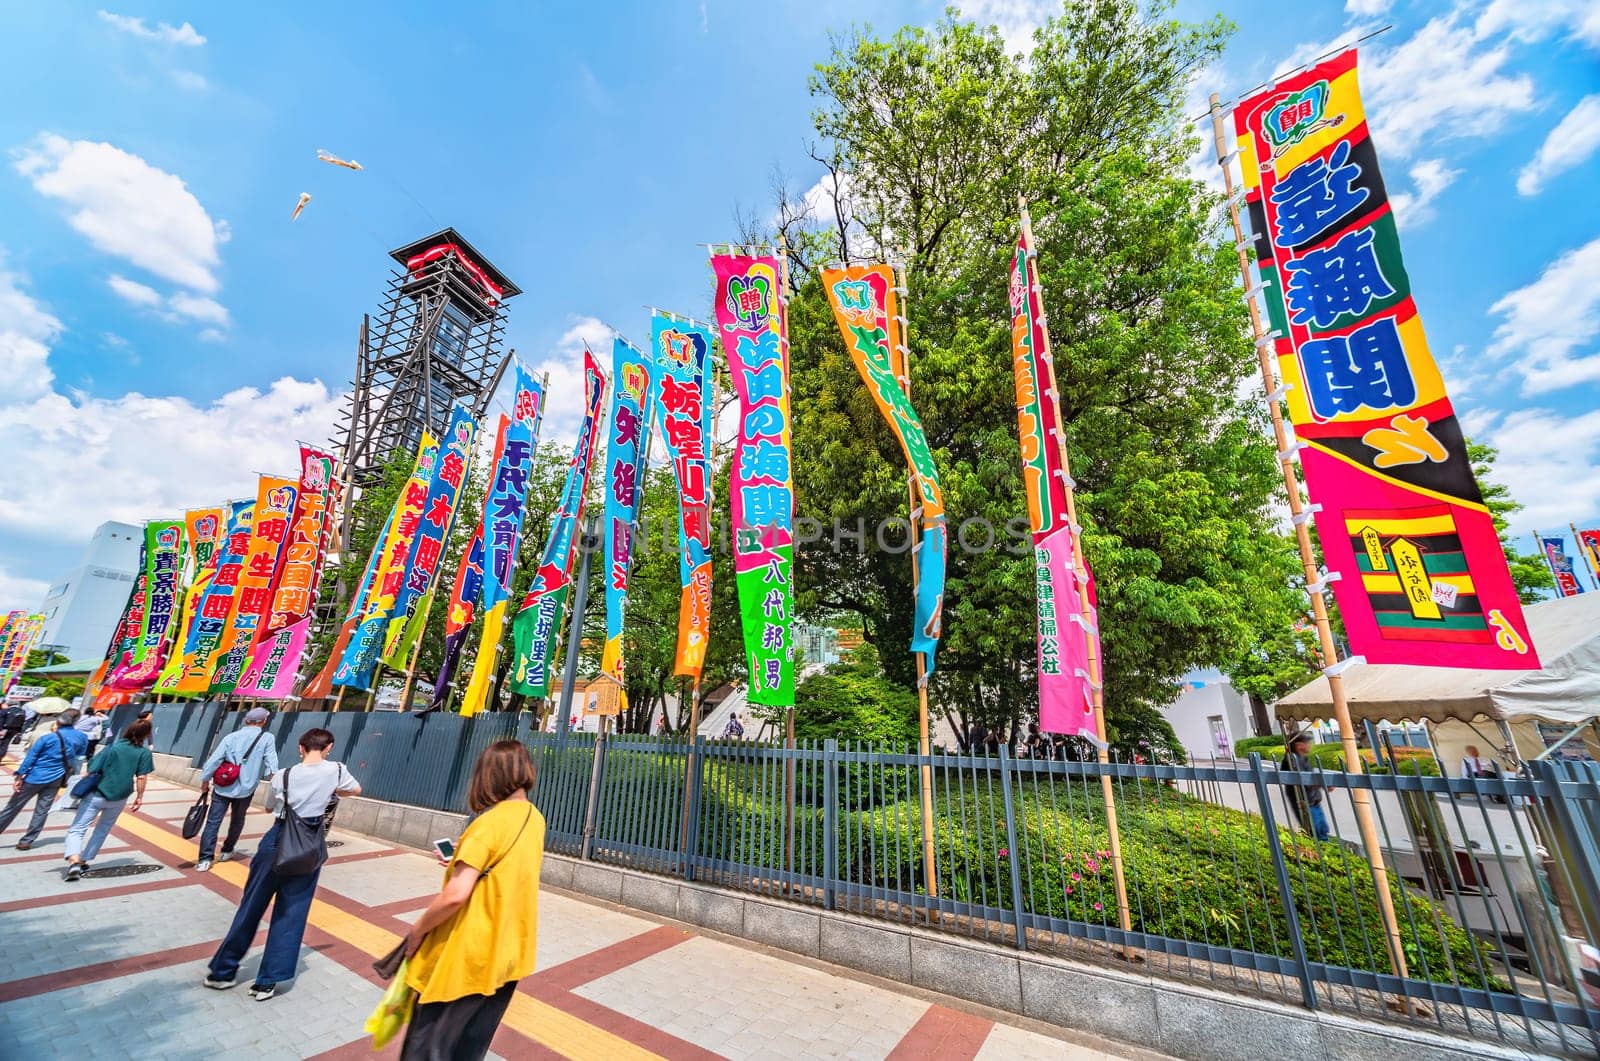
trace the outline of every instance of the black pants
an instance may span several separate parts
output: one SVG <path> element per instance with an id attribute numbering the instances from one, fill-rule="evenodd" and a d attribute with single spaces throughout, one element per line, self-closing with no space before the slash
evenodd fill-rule
<path id="1" fill-rule="evenodd" d="M 246 816 L 251 805 L 251 796 L 233 797 L 218 796 L 214 792 L 199 842 L 198 860 L 211 860 L 214 856 L 218 836 L 224 816 L 229 816 L 228 829 L 220 850 L 229 853 L 233 852 L 246 823 Z"/>
<path id="2" fill-rule="evenodd" d="M 448 1002 L 417 1005 L 407 1027 L 400 1061 L 481 1061 L 488 1053 L 492 1039 L 508 1007 L 518 982 L 510 981 L 492 995 L 471 995 Z"/>

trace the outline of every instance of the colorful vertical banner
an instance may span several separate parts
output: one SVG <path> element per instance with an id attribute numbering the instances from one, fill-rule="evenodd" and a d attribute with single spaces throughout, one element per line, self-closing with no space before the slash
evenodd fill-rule
<path id="1" fill-rule="evenodd" d="M 27 614 L 19 611 L 10 613 L 0 638 L 0 698 L 3 698 L 22 671 L 26 669 L 28 657 L 43 631 L 45 617 L 41 614 Z"/>
<path id="2" fill-rule="evenodd" d="M 453 407 L 424 503 L 422 516 L 415 533 L 384 638 L 382 654 L 385 664 L 396 670 L 406 671 L 414 644 L 417 619 L 426 613 L 426 603 L 454 525 L 457 505 L 466 475 L 476 431 L 476 420 L 467 404 L 457 402 Z"/>
<path id="3" fill-rule="evenodd" d="M 851 357 L 880 412 L 896 435 L 911 471 L 916 510 L 911 514 L 920 532 L 915 556 L 916 594 L 911 650 L 924 656 L 927 673 L 932 673 L 941 626 L 947 546 L 945 507 L 934 460 L 919 418 L 908 395 L 907 353 L 894 274 L 888 264 L 878 264 L 821 270 L 822 284 Z"/>
<path id="4" fill-rule="evenodd" d="M 529 697 L 546 697 L 551 689 L 551 658 L 572 583 L 571 570 L 576 554 L 575 540 L 582 518 L 607 386 L 606 377 L 594 355 L 586 349 L 584 361 L 585 413 L 541 563 L 524 598 L 513 625 L 516 653 L 512 689 Z"/>
<path id="5" fill-rule="evenodd" d="M 189 510 L 185 515 L 187 550 L 188 585 L 184 593 L 180 619 L 174 631 L 172 645 L 151 691 L 160 694 L 175 692 L 183 673 L 185 650 L 196 624 L 200 602 L 214 575 L 227 522 L 227 508 Z"/>
<path id="6" fill-rule="evenodd" d="M 382 550 L 394 521 L 395 512 L 391 509 L 364 566 L 361 582 L 351 599 L 343 622 L 340 627 L 323 667 L 300 691 L 300 700 L 326 699 L 335 696 L 332 681 L 360 619 L 381 562 Z"/>
<path id="7" fill-rule="evenodd" d="M 713 334 L 707 326 L 655 310 L 652 316 L 651 348 L 660 385 L 659 398 L 662 443 L 671 463 L 679 493 L 680 603 L 674 673 L 699 681 L 708 645 L 712 589 L 711 530 L 712 475 L 711 454 L 714 408 L 711 354 Z"/>
<path id="8" fill-rule="evenodd" d="M 185 524 L 182 520 L 148 522 L 145 529 L 144 600 L 139 633 L 131 651 L 125 654 L 111 670 L 108 684 L 114 689 L 129 691 L 146 689 L 153 685 L 162 670 L 168 645 L 178 625 L 179 583 L 184 557 Z"/>
<path id="9" fill-rule="evenodd" d="M 424 430 L 413 470 L 396 501 L 375 555 L 376 567 L 370 581 L 357 598 L 360 613 L 332 678 L 332 685 L 369 690 L 393 608 L 404 581 L 411 543 L 419 529 L 439 452 L 439 443 Z"/>
<path id="10" fill-rule="evenodd" d="M 313 609 L 332 517 L 335 459 L 331 454 L 302 444 L 300 448 L 300 473 L 294 511 L 282 564 L 264 626 L 257 636 L 245 672 L 234 692 L 243 697 L 282 699 L 289 696 L 309 637 Z"/>
<path id="11" fill-rule="evenodd" d="M 1064 442 L 1052 361 L 1045 333 L 1041 291 L 1032 249 L 1025 234 L 1015 246 L 1009 277 L 1009 299 L 1012 318 L 1013 365 L 1024 487 L 1033 539 L 1037 610 L 1036 629 L 1040 730 L 1099 740 L 1088 660 L 1090 639 L 1099 637 L 1086 558 L 1073 555 L 1082 549 L 1068 515 L 1066 473 L 1062 458 Z"/>
<path id="12" fill-rule="evenodd" d="M 773 256 L 712 255 L 716 283 L 715 314 L 741 413 L 731 466 L 730 503 L 736 579 L 749 673 L 749 702 L 771 706 L 793 706 L 794 682 L 792 626 L 794 605 L 793 489 L 786 301 L 780 288 L 782 264 Z"/>
<path id="13" fill-rule="evenodd" d="M 1536 539 L 1547 562 L 1555 581 L 1558 596 L 1564 598 L 1584 593 L 1584 589 L 1576 573 L 1572 557 L 1565 553 L 1564 540 L 1560 535 L 1552 536 L 1535 534 Z"/>
<path id="14" fill-rule="evenodd" d="M 484 512 L 480 511 L 472 536 L 458 566 L 447 606 L 445 621 L 445 638 L 442 658 L 434 684 L 434 694 L 426 711 L 440 710 L 444 707 L 460 655 L 475 615 L 477 603 L 482 592 L 484 564 Z M 502 459 L 511 419 L 502 413 L 497 422 L 491 474 L 495 474 Z M 486 512 L 489 499 L 486 492 L 483 505 Z"/>
<path id="15" fill-rule="evenodd" d="M 1572 529 L 1580 552 L 1584 555 L 1592 577 L 1600 581 L 1600 529 L 1579 529 L 1575 525 Z"/>
<path id="16" fill-rule="evenodd" d="M 1426 340 L 1403 264 L 1394 216 L 1378 166 L 1357 82 L 1357 52 L 1352 48 L 1275 84 L 1239 103 L 1234 114 L 1247 203 L 1274 346 L 1321 545 L 1352 652 L 1371 662 L 1520 670 L 1539 666 L 1502 548 L 1472 472 L 1462 431 Z"/>
<path id="17" fill-rule="evenodd" d="M 650 359 L 618 335 L 613 342 L 613 388 L 608 431 L 604 493 L 604 539 L 606 634 L 600 669 L 620 684 L 624 683 L 623 632 L 635 534 L 647 471 L 649 444 L 656 397 Z"/>
<path id="18" fill-rule="evenodd" d="M 244 500 L 230 504 L 224 531 L 215 555 L 213 569 L 205 579 L 196 607 L 194 620 L 174 654 L 182 656 L 177 680 L 158 682 L 158 692 L 203 696 L 208 691 L 212 676 L 220 660 L 219 648 L 232 616 L 254 522 L 255 500 Z"/>
<path id="19" fill-rule="evenodd" d="M 241 679 L 252 650 L 268 619 L 274 593 L 290 534 L 290 527 L 297 499 L 299 478 L 260 476 L 248 547 L 235 589 L 231 614 L 216 651 L 217 659 L 208 692 L 214 695 L 225 695 L 233 692 Z"/>
<path id="20" fill-rule="evenodd" d="M 514 418 L 506 437 L 506 445 L 497 460 L 486 497 L 483 517 L 484 565 L 481 602 L 484 613 L 483 629 L 469 682 L 463 694 L 460 712 L 470 717 L 483 709 L 497 664 L 497 654 L 502 638 L 526 505 L 528 483 L 541 426 L 545 399 L 545 383 L 533 379 L 518 361 L 516 365 L 516 388 L 513 407 Z"/>

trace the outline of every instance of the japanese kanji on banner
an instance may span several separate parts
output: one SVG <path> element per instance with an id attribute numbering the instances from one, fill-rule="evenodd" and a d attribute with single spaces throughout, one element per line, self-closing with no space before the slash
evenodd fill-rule
<path id="1" fill-rule="evenodd" d="M 145 529 L 144 607 L 138 636 L 131 651 L 123 655 L 111 669 L 107 684 L 114 689 L 126 691 L 149 689 L 160 674 L 171 639 L 178 625 L 180 602 L 180 582 L 184 557 L 185 523 L 179 520 L 149 522 Z"/>
<path id="2" fill-rule="evenodd" d="M 224 630 L 217 651 L 219 655 L 208 692 L 213 695 L 231 694 L 238 685 L 255 644 L 267 621 L 290 535 L 290 529 L 299 491 L 299 478 L 260 476 L 249 543 L 235 593 L 230 620 Z"/>
<path id="3" fill-rule="evenodd" d="M 1353 48 L 1281 81 L 1240 103 L 1233 113 L 1265 305 L 1321 545 L 1352 652 L 1371 662 L 1478 668 L 1523 669 L 1539 667 L 1499 540 L 1472 473 L 1462 431 L 1427 343 L 1403 265 L 1393 211 L 1380 173 L 1357 83 L 1357 53 Z"/>
<path id="4" fill-rule="evenodd" d="M 1024 487 L 1034 545 L 1040 730 L 1098 739 L 1088 658 L 1090 639 L 1099 637 L 1086 558 L 1074 555 L 1079 549 L 1077 530 L 1069 521 L 1057 389 L 1044 328 L 1041 292 L 1031 245 L 1024 234 L 1015 247 L 1009 277 L 1013 362 Z"/>
<path id="5" fill-rule="evenodd" d="M 201 590 L 195 609 L 195 618 L 186 631 L 181 646 L 180 672 L 174 682 L 168 682 L 164 674 L 157 688 L 164 693 L 203 695 L 209 690 L 212 675 L 220 661 L 219 648 L 225 631 L 231 621 L 254 522 L 255 500 L 232 502 L 229 508 L 224 530 L 213 558 L 213 569 L 197 578 Z"/>
<path id="6" fill-rule="evenodd" d="M 423 604 L 431 590 L 454 525 L 457 503 L 466 474 L 476 430 L 476 421 L 469 407 L 459 402 L 453 406 L 434 472 L 429 482 L 421 520 L 415 533 L 384 638 L 383 661 L 394 670 L 409 670 L 409 657 L 416 640 L 415 622 L 427 611 Z"/>
<path id="7" fill-rule="evenodd" d="M 343 622 L 340 627 L 329 655 L 322 668 L 302 689 L 300 695 L 301 700 L 326 699 L 334 696 L 333 681 L 366 606 L 383 556 L 383 548 L 396 517 L 392 507 L 369 555 L 358 589 L 351 599 Z"/>
<path id="8" fill-rule="evenodd" d="M 280 699 L 289 696 L 310 634 L 311 618 L 332 518 L 335 458 L 326 452 L 304 445 L 300 447 L 301 473 L 289 539 L 265 624 L 258 634 L 245 673 L 235 691 L 241 697 Z"/>
<path id="9" fill-rule="evenodd" d="M 659 400 L 662 444 L 672 466 L 679 493 L 680 601 L 674 673 L 699 681 L 708 645 L 712 592 L 711 525 L 712 475 L 710 451 L 714 418 L 711 352 L 713 336 L 709 328 L 696 322 L 657 311 L 652 316 L 651 348 L 660 385 Z"/>
<path id="10" fill-rule="evenodd" d="M 571 569 L 576 556 L 576 538 L 583 516 L 587 487 L 595 453 L 607 386 L 606 377 L 594 355 L 586 349 L 584 359 L 585 413 L 563 488 L 559 507 L 552 519 L 552 528 L 539 566 L 513 624 L 516 654 L 512 683 L 514 691 L 533 697 L 546 697 L 551 687 L 551 660 L 572 582 Z"/>
<path id="11" fill-rule="evenodd" d="M 440 448 L 431 434 L 424 430 L 413 469 L 394 505 L 374 559 L 376 564 L 373 576 L 357 599 L 360 603 L 360 612 L 331 681 L 332 686 L 369 690 L 395 604 L 406 577 L 406 564 L 411 555 L 411 545 L 421 523 Z"/>
<path id="12" fill-rule="evenodd" d="M 711 260 L 716 279 L 715 315 L 741 412 L 730 472 L 730 504 L 736 580 L 749 672 L 748 700 L 753 704 L 788 707 L 795 703 L 792 628 L 794 604 L 793 488 L 786 297 L 780 289 L 781 263 L 773 256 L 712 255 Z"/>
<path id="13" fill-rule="evenodd" d="M 1563 536 L 1536 535 L 1555 581 L 1558 596 L 1563 597 L 1575 596 L 1584 592 L 1584 588 L 1575 570 L 1573 558 L 1566 554 Z"/>
<path id="14" fill-rule="evenodd" d="M 27 659 L 43 630 L 45 615 L 14 611 L 8 614 L 5 624 L 0 627 L 0 699 L 6 694 L 27 664 Z"/>
<path id="15" fill-rule="evenodd" d="M 434 685 L 434 691 L 428 710 L 442 709 L 448 697 L 448 692 L 482 592 L 484 567 L 483 514 L 481 509 L 473 533 L 457 567 L 455 577 L 447 603 L 443 654 Z M 502 414 L 497 421 L 492 467 L 497 467 L 502 460 L 510 418 Z M 484 500 L 486 506 L 489 500 L 486 493 Z"/>
<path id="16" fill-rule="evenodd" d="M 484 505 L 481 603 L 484 613 L 484 623 L 471 675 L 462 698 L 460 714 L 470 716 L 483 709 L 496 668 L 520 541 L 533 458 L 541 428 L 546 384 L 535 380 L 518 361 L 512 421 L 506 433 L 506 442 L 495 463 Z"/>
<path id="17" fill-rule="evenodd" d="M 605 518 L 604 539 L 606 634 L 600 669 L 620 684 L 624 681 L 623 632 L 634 536 L 643 492 L 650 433 L 655 409 L 655 390 L 651 362 L 647 356 L 618 335 L 613 342 L 613 389 L 605 460 L 606 472 L 603 497 Z"/>
<path id="18" fill-rule="evenodd" d="M 189 510 L 185 515 L 188 560 L 184 563 L 188 574 L 180 618 L 172 639 L 173 650 L 168 652 L 160 673 L 151 689 L 154 694 L 174 693 L 183 673 L 186 647 L 196 624 L 200 602 L 214 575 L 227 522 L 227 510 L 223 508 Z"/>
<path id="19" fill-rule="evenodd" d="M 911 470 L 919 538 L 915 556 L 916 598 L 911 649 L 924 657 L 927 674 L 932 672 L 940 633 L 947 548 L 947 533 L 944 502 L 933 458 L 921 422 L 905 389 L 908 382 L 907 354 L 894 274 L 889 265 L 879 264 L 822 270 L 822 283 L 849 353 L 879 410 L 896 435 Z"/>

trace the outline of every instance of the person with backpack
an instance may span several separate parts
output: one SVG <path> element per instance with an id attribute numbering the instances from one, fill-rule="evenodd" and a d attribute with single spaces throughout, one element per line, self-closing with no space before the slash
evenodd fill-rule
<path id="1" fill-rule="evenodd" d="M 26 712 L 22 706 L 15 703 L 0 709 L 0 759 L 5 756 L 11 743 L 22 733 L 27 721 Z"/>
<path id="2" fill-rule="evenodd" d="M 241 902 L 226 937 L 209 964 L 203 986 L 220 991 L 235 986 L 238 969 L 253 940 L 269 904 L 274 908 L 263 956 L 249 995 L 258 1002 L 274 998 L 278 984 L 295 976 L 305 926 L 326 853 L 325 835 L 337 796 L 359 796 L 362 787 L 344 765 L 327 758 L 335 739 L 328 729 L 314 728 L 301 735 L 298 744 L 301 762 L 275 773 L 270 788 L 276 819 L 252 856 Z M 321 849 L 308 852 L 306 845 Z"/>
<path id="3" fill-rule="evenodd" d="M 415 922 L 405 941 L 405 984 L 418 994 L 400 1055 L 401 1061 L 477 1061 L 485 1057 L 519 981 L 535 969 L 539 889 L 546 821 L 530 798 L 536 778 L 527 750 L 517 740 L 501 740 L 487 747 L 474 766 L 467 800 L 476 816 L 467 827 L 446 870 L 443 888 Z"/>
<path id="4" fill-rule="evenodd" d="M 279 766 L 275 743 L 265 729 L 271 715 L 264 707 L 253 707 L 245 714 L 242 727 L 222 739 L 202 767 L 200 777 L 202 792 L 210 791 L 212 797 L 201 836 L 195 870 L 205 872 L 211 869 L 223 816 L 231 815 L 219 858 L 224 861 L 231 859 L 244 828 L 247 813 L 259 782 L 276 774 Z"/>
<path id="5" fill-rule="evenodd" d="M 85 779 L 77 784 L 82 787 L 93 779 L 93 788 L 80 800 L 80 807 L 65 839 L 65 856 L 68 862 L 65 881 L 77 881 L 87 871 L 124 808 L 138 811 L 142 803 L 147 777 L 154 769 L 152 754 L 146 746 L 151 727 L 146 719 L 129 724 L 121 739 L 103 749 L 91 759 Z M 92 822 L 95 828 L 85 845 L 84 839 Z"/>
<path id="6" fill-rule="evenodd" d="M 57 716 L 53 732 L 40 735 L 34 739 L 16 772 L 12 797 L 0 813 L 0 832 L 4 831 L 30 800 L 36 800 L 29 826 L 15 847 L 19 850 L 29 850 L 45 825 L 56 797 L 70 779 L 77 759 L 86 752 L 87 738 L 74 728 L 80 712 L 69 708 Z"/>

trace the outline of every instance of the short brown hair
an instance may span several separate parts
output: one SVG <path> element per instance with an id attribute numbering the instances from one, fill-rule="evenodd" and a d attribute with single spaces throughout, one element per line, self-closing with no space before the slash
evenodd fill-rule
<path id="1" fill-rule="evenodd" d="M 123 730 L 122 738 L 127 740 L 136 747 L 142 747 L 151 734 L 153 724 L 147 719 L 138 719 Z"/>
<path id="2" fill-rule="evenodd" d="M 299 739 L 298 744 L 301 749 L 308 752 L 325 750 L 334 744 L 334 736 L 332 732 L 324 728 L 314 728 L 305 732 Z"/>
<path id="3" fill-rule="evenodd" d="M 536 782 L 535 770 L 525 747 L 517 740 L 502 740 L 494 743 L 484 750 L 476 762 L 470 781 L 468 797 L 469 806 L 474 813 L 480 813 L 509 797 L 518 790 L 531 794 Z"/>

